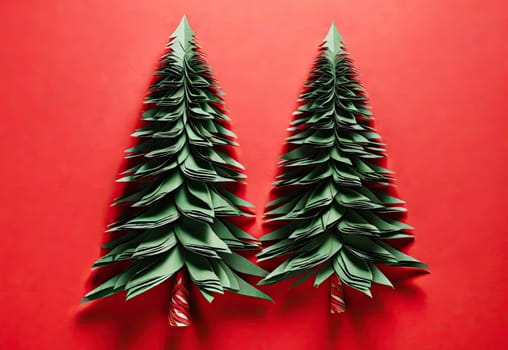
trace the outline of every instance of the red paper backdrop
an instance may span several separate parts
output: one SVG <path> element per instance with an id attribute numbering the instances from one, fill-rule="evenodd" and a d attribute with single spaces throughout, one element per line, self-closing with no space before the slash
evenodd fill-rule
<path id="1" fill-rule="evenodd" d="M 498 349 L 507 348 L 507 256 L 506 171 L 508 99 L 508 2 L 491 0 L 281 1 L 133 1 L 1 1 L 0 120 L 1 210 L 0 349 L 244 349 Z M 222 87 L 241 147 L 237 153 L 247 169 L 249 180 L 246 197 L 258 207 L 258 220 L 252 230 L 255 235 L 262 234 L 260 215 L 267 200 L 277 162 L 296 99 L 322 39 L 334 19 L 342 33 L 371 98 L 379 130 L 388 146 L 390 167 L 398 173 L 398 194 L 407 201 L 410 223 L 415 226 L 416 239 L 409 252 L 431 265 L 432 274 L 403 279 L 407 274 L 394 274 L 397 290 L 375 287 L 373 300 L 348 290 L 349 311 L 338 318 L 328 315 L 328 286 L 315 289 L 308 283 L 289 291 L 286 284 L 264 288 L 275 297 L 276 305 L 235 295 L 220 296 L 211 306 L 195 293 L 198 313 L 190 329 L 167 328 L 168 283 L 125 304 L 119 295 L 91 305 L 78 305 L 89 283 L 89 266 L 97 259 L 124 149 L 134 141 L 128 136 L 137 124 L 144 95 L 164 44 L 184 13 L 188 15 Z"/>

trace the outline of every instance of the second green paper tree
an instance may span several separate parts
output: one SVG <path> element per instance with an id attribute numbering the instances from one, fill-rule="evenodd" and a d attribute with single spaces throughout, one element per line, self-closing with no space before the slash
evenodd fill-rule
<path id="1" fill-rule="evenodd" d="M 298 283 L 314 276 L 315 287 L 330 279 L 331 285 L 330 313 L 340 313 L 345 311 L 343 284 L 371 296 L 372 283 L 393 286 L 389 280 L 378 267 L 378 264 L 423 268 L 427 266 L 390 245 L 390 240 L 411 237 L 406 231 L 412 228 L 398 219 L 399 214 L 406 210 L 401 205 L 403 201 L 388 194 L 387 190 L 393 181 L 392 172 L 381 166 L 378 160 L 384 157 L 384 145 L 372 125 L 372 119 L 365 95 L 352 64 L 345 51 L 342 38 L 333 24 L 323 43 L 303 93 L 287 140 L 289 149 L 281 158 L 282 172 L 276 183 L 276 189 L 280 197 L 268 204 L 267 221 L 277 221 L 281 224 L 273 231 L 262 237 L 261 241 L 277 241 L 258 254 L 259 261 L 280 257 L 286 259 L 259 283 L 273 283 L 300 275 Z"/>

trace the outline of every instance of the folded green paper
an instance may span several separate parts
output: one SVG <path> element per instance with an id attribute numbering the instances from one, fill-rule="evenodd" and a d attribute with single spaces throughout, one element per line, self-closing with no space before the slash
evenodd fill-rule
<path id="1" fill-rule="evenodd" d="M 135 164 L 124 172 L 120 182 L 130 182 L 129 191 L 113 203 L 122 207 L 118 220 L 110 225 L 108 231 L 117 232 L 119 237 L 104 245 L 108 252 L 97 261 L 94 267 L 102 267 L 122 261 L 130 261 L 125 269 L 87 294 L 82 301 L 89 301 L 125 291 L 128 300 L 171 278 L 173 282 L 169 320 L 172 326 L 185 326 L 189 324 L 189 282 L 195 284 L 204 297 L 211 302 L 216 293 L 222 294 L 226 291 L 271 300 L 271 298 L 246 282 L 242 275 L 266 276 L 266 272 L 237 253 L 242 250 L 257 249 L 258 241 L 231 222 L 232 217 L 251 216 L 249 209 L 252 205 L 230 192 L 224 184 L 242 182 L 245 177 L 242 165 L 228 155 L 230 146 L 236 145 L 234 134 L 229 130 L 220 91 L 203 56 L 185 16 L 172 36 L 156 73 L 156 81 L 150 88 L 146 101 L 148 108 L 141 116 L 146 123 L 133 134 L 140 142 L 126 151 Z"/>
<path id="2" fill-rule="evenodd" d="M 406 231 L 412 228 L 400 220 L 400 213 L 404 213 L 403 201 L 388 194 L 388 189 L 393 180 L 392 172 L 381 166 L 379 160 L 384 157 L 384 145 L 373 127 L 371 114 L 365 95 L 336 27 L 332 26 L 320 48 L 319 53 L 300 99 L 300 103 L 290 128 L 291 135 L 286 139 L 290 150 L 283 155 L 280 164 L 282 170 L 275 184 L 278 198 L 269 203 L 266 215 L 268 222 L 279 223 L 275 230 L 262 237 L 261 241 L 275 241 L 258 255 L 259 261 L 283 257 L 283 262 L 266 276 L 259 284 L 269 284 L 300 275 L 299 283 L 313 276 L 316 287 L 330 278 L 331 284 L 331 313 L 339 313 L 345 311 L 343 284 L 371 296 L 372 283 L 393 286 L 377 265 L 403 266 L 418 268 L 428 268 L 424 264 L 392 247 L 389 243 L 394 239 L 411 237 Z"/>

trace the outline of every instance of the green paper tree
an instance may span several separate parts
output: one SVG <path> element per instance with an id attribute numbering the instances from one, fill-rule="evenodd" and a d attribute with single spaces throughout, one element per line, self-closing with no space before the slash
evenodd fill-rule
<path id="1" fill-rule="evenodd" d="M 300 99 L 300 103 L 290 129 L 291 135 L 287 138 L 288 150 L 282 157 L 280 164 L 282 170 L 275 183 L 275 192 L 281 195 L 268 205 L 267 222 L 274 221 L 278 222 L 276 229 L 261 238 L 262 241 L 277 241 L 259 254 L 259 261 L 280 257 L 285 259 L 258 284 L 270 284 L 296 276 L 300 276 L 296 284 L 314 276 L 315 287 L 330 279 L 331 283 L 331 298 L 330 311 L 335 314 L 345 311 L 343 284 L 371 296 L 371 285 L 375 283 L 394 287 L 378 267 L 378 264 L 422 268 L 428 267 L 390 245 L 390 240 L 411 237 L 406 231 L 412 228 L 400 220 L 403 201 L 388 194 L 388 190 L 393 181 L 392 172 L 381 166 L 379 160 L 384 157 L 384 145 L 372 125 L 372 119 L 365 95 L 334 23 L 320 47 L 320 51 Z"/>
<path id="2" fill-rule="evenodd" d="M 222 294 L 226 291 L 271 300 L 268 296 L 244 280 L 240 274 L 265 276 L 266 272 L 236 252 L 258 248 L 257 240 L 233 223 L 235 217 L 252 216 L 249 211 L 251 204 L 233 194 L 228 184 L 243 183 L 242 165 L 228 154 L 236 136 L 228 129 L 228 119 L 223 110 L 223 100 L 219 97 L 220 91 L 202 54 L 187 21 L 185 16 L 172 36 L 155 75 L 156 79 L 146 99 L 149 108 L 141 115 L 146 124 L 133 133 L 141 142 L 126 151 L 135 165 L 123 173 L 124 177 L 117 181 L 130 182 L 127 193 L 113 203 L 122 206 L 119 220 L 111 224 L 108 231 L 117 232 L 118 236 L 103 246 L 109 251 L 92 266 L 98 268 L 124 261 L 130 261 L 122 271 L 87 294 L 82 301 L 89 301 L 125 291 L 127 300 L 145 292 L 166 280 L 173 279 L 169 316 L 171 326 L 189 326 L 189 282 L 195 284 L 203 296 L 211 303 L 216 293 Z"/>

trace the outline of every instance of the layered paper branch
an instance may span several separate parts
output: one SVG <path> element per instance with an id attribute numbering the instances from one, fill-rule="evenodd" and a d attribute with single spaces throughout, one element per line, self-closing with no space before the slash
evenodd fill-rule
<path id="1" fill-rule="evenodd" d="M 372 117 L 368 107 L 364 91 L 359 82 L 352 63 L 345 50 L 342 38 L 333 24 L 319 50 L 319 54 L 301 97 L 287 140 L 289 150 L 281 157 L 281 172 L 276 183 L 276 192 L 281 196 L 268 204 L 267 221 L 276 221 L 280 223 L 275 230 L 262 237 L 262 241 L 276 241 L 273 245 L 266 248 L 258 255 L 260 261 L 284 256 L 283 262 L 264 278 L 259 284 L 273 283 L 296 276 L 301 276 L 297 283 L 313 276 L 316 287 L 332 277 L 331 313 L 339 313 L 345 310 L 342 283 L 370 296 L 372 283 L 393 286 L 389 280 L 378 267 L 378 264 L 423 268 L 427 266 L 390 245 L 391 240 L 412 237 L 407 231 L 412 228 L 400 220 L 399 213 L 404 212 L 403 201 L 387 193 L 393 181 L 392 172 L 381 166 L 379 161 L 385 154 L 384 144 L 372 125 Z"/>
<path id="2" fill-rule="evenodd" d="M 252 205 L 233 194 L 226 184 L 242 182 L 245 177 L 242 165 L 231 157 L 229 150 L 235 143 L 235 134 L 229 130 L 220 91 L 203 56 L 185 16 L 171 38 L 156 74 L 156 79 L 146 100 L 148 108 L 142 115 L 145 124 L 132 135 L 141 141 L 126 151 L 136 165 L 124 172 L 120 181 L 129 183 L 132 190 L 116 200 L 114 204 L 123 206 L 118 221 L 111 224 L 108 231 L 119 232 L 119 236 L 103 246 L 109 251 L 96 262 L 94 267 L 98 268 L 124 261 L 130 262 L 124 270 L 85 295 L 84 301 L 105 297 L 121 291 L 127 291 L 126 299 L 138 296 L 178 273 L 171 305 L 179 305 L 178 312 L 170 315 L 171 324 L 180 326 L 188 324 L 188 303 L 188 283 L 193 283 L 210 303 L 216 294 L 226 291 L 271 300 L 268 296 L 246 282 L 242 275 L 266 276 L 266 272 L 236 252 L 257 247 L 256 239 L 233 223 L 232 218 L 240 216 L 251 216 L 249 209 Z"/>

